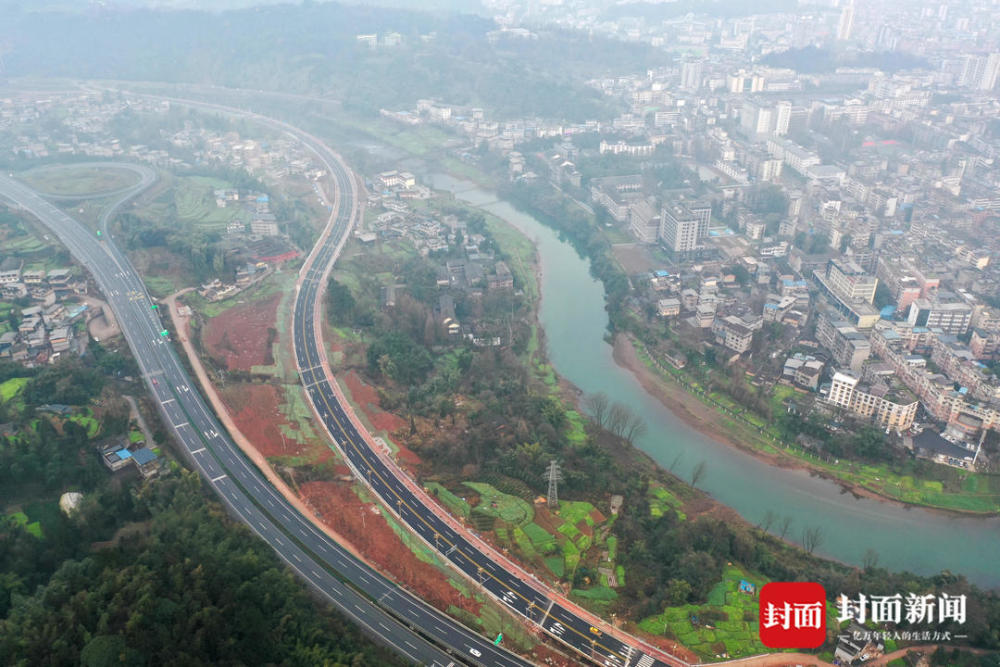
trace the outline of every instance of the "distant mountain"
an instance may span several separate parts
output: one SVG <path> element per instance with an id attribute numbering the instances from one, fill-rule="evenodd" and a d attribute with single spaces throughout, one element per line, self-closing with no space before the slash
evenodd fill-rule
<path id="1" fill-rule="evenodd" d="M 617 105 L 583 82 L 597 77 L 643 71 L 666 64 L 670 56 L 649 47 L 555 29 L 535 31 L 530 38 L 497 37 L 495 21 L 477 15 L 310 2 L 294 5 L 266 5 L 214 13 L 204 11 L 90 6 L 85 12 L 42 11 L 9 1 L 0 26 L 0 40 L 8 75 L 140 80 L 208 84 L 330 96 L 363 110 L 412 108 L 418 99 L 434 97 L 451 104 L 488 107 L 500 117 L 535 115 L 572 121 L 611 118 Z"/>
<path id="2" fill-rule="evenodd" d="M 19 8 L 25 11 L 40 12 L 60 12 L 81 13 L 122 9 L 188 10 L 198 10 L 216 13 L 220 12 L 272 5 L 300 5 L 313 0 L 90 0 L 82 2 L 73 0 L 10 0 L 0 3 L 1 8 Z M 343 4 L 359 5 L 414 10 L 437 11 L 442 10 L 483 15 L 488 15 L 480 0 L 342 0 Z"/>

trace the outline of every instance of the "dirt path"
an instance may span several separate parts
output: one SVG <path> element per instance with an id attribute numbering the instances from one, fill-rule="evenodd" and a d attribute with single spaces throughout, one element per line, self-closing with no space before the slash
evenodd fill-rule
<path id="1" fill-rule="evenodd" d="M 333 540 L 373 568 L 378 569 L 370 563 L 344 538 L 329 528 L 326 524 L 274 470 L 263 455 L 255 448 L 253 444 L 235 425 L 224 403 L 212 384 L 196 351 L 190 341 L 188 318 L 181 316 L 177 304 L 177 298 L 194 288 L 187 288 L 165 298 L 164 302 L 168 308 L 173 325 L 179 336 L 183 350 L 195 373 L 203 393 L 207 397 L 220 421 L 246 456 L 252 461 L 279 493 L 317 528 L 325 533 Z"/>
<path id="2" fill-rule="evenodd" d="M 136 421 L 145 438 L 146 446 L 152 448 L 156 444 L 153 440 L 151 432 L 143 416 L 138 407 L 135 398 L 129 395 L 123 396 L 130 405 L 130 418 Z"/>

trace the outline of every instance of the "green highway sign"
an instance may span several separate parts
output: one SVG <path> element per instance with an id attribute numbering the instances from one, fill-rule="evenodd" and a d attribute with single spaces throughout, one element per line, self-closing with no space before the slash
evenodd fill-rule
<path id="1" fill-rule="evenodd" d="M 167 337 L 169 333 L 168 330 L 165 329 L 160 332 L 160 336 Z"/>
<path id="2" fill-rule="evenodd" d="M 502 631 L 500 634 L 499 632 L 494 642 L 494 645 L 498 645 L 502 642 L 503 636 Z"/>
<path id="3" fill-rule="evenodd" d="M 152 304 L 151 307 L 152 310 L 158 309 L 158 305 L 156 304 Z"/>

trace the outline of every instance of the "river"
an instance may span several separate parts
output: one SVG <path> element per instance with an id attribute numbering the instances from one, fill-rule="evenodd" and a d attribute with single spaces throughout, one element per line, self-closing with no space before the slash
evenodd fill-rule
<path id="1" fill-rule="evenodd" d="M 548 359 L 558 373 L 586 393 L 602 392 L 636 410 L 648 424 L 648 433 L 635 444 L 666 468 L 681 454 L 675 472 L 684 478 L 699 461 L 706 461 L 706 474 L 698 486 L 751 522 L 758 523 L 768 510 L 794 519 L 788 537 L 797 537 L 805 527 L 821 527 L 824 541 L 815 553 L 859 566 L 868 548 L 879 555 L 879 564 L 894 570 L 907 570 L 926 575 L 945 570 L 960 573 L 979 585 L 1000 588 L 1000 518 L 965 518 L 846 494 L 833 482 L 810 476 L 806 471 L 777 468 L 704 435 L 688 426 L 643 389 L 632 373 L 614 363 L 611 347 L 604 338 L 608 322 L 603 285 L 589 274 L 589 262 L 558 237 L 556 232 L 477 185 L 442 174 L 430 175 L 431 186 L 453 192 L 457 198 L 488 211 L 515 226 L 536 243 L 542 270 L 540 320 L 545 332 Z"/>

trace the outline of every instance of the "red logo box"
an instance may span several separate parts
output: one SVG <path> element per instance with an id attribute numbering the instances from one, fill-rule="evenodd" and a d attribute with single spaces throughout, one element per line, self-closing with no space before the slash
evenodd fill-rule
<path id="1" fill-rule="evenodd" d="M 774 582 L 766 584 L 759 592 L 759 632 L 762 643 L 771 648 L 818 648 L 826 639 L 826 592 L 821 584 L 810 582 Z"/>

